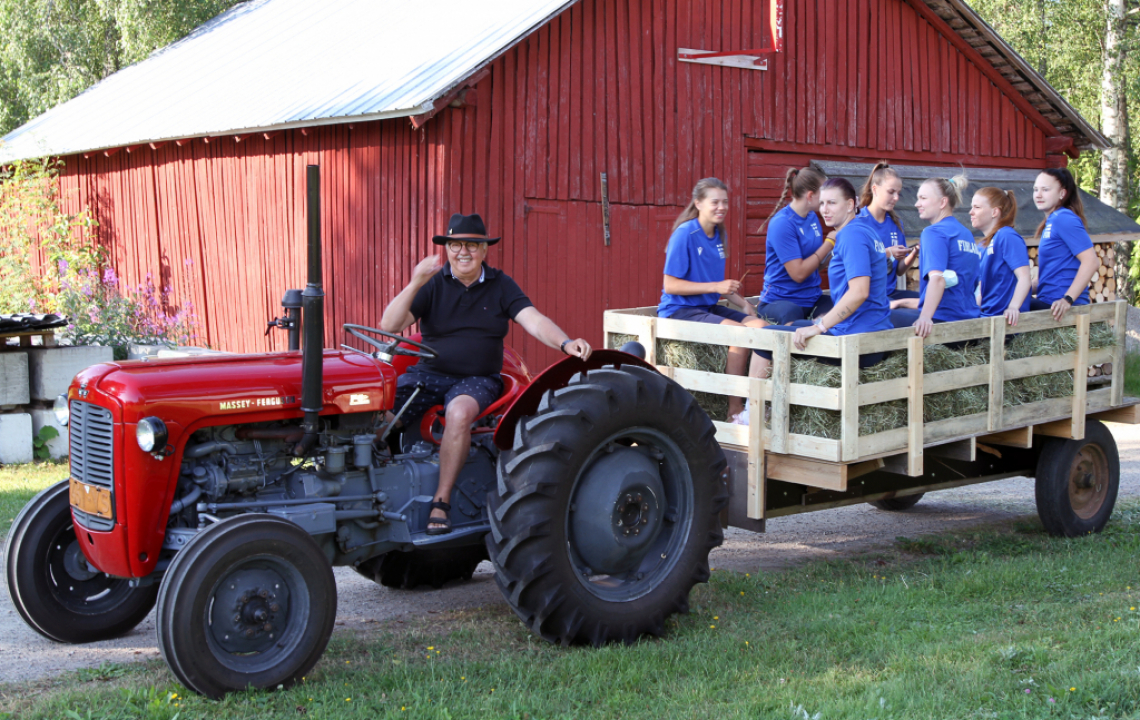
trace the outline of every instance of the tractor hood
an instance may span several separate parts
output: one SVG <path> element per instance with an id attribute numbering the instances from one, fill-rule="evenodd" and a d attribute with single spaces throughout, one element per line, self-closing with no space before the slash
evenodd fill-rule
<path id="1" fill-rule="evenodd" d="M 120 405 L 125 423 L 134 423 L 143 417 L 156 415 L 181 422 L 185 428 L 199 418 L 210 416 L 233 416 L 233 422 L 245 422 L 301 416 L 302 352 L 286 352 L 239 355 L 218 355 L 152 360 L 103 363 L 83 370 L 73 381 L 69 393 L 71 399 L 85 400 L 94 393 Z M 366 412 L 390 408 L 394 397 L 396 373 L 389 365 L 360 354 L 325 349 L 323 356 L 323 414 Z"/>

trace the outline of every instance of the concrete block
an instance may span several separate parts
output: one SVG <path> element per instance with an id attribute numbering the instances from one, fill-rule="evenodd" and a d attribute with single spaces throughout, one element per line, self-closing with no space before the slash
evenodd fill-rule
<path id="1" fill-rule="evenodd" d="M 55 428 L 59 435 L 46 443 L 51 458 L 55 459 L 67 456 L 69 452 L 69 434 L 68 429 L 58 423 L 54 411 L 50 409 L 32 409 L 30 413 L 32 421 L 32 428 L 33 438 L 38 436 L 43 427 L 48 426 Z"/>
<path id="2" fill-rule="evenodd" d="M 31 415 L 25 413 L 12 413 L 8 414 L 0 414 L 0 463 L 7 464 L 29 463 L 34 459 L 32 440 L 33 436 Z"/>
<path id="3" fill-rule="evenodd" d="M 22 405 L 29 403 L 29 367 L 28 354 L 25 350 L 24 351 L 0 352 L 0 406 Z"/>
<path id="4" fill-rule="evenodd" d="M 30 390 L 31 399 L 52 402 L 61 394 L 66 392 L 75 375 L 92 365 L 113 360 L 113 349 L 109 347 L 93 346 L 72 346 L 74 347 L 32 348 L 28 350 L 29 360 Z"/>

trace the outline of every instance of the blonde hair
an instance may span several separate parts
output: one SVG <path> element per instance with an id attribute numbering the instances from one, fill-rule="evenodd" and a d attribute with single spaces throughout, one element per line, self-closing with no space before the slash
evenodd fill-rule
<path id="1" fill-rule="evenodd" d="M 953 211 L 962 204 L 964 193 L 969 184 L 968 178 L 964 173 L 955 176 L 949 179 L 943 178 L 930 178 L 925 180 L 923 184 L 931 184 L 935 186 L 943 197 L 949 201 L 949 209 Z"/>

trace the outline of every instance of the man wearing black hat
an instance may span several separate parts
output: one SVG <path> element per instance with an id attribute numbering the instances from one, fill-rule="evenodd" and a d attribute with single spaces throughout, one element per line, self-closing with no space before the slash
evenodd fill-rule
<path id="1" fill-rule="evenodd" d="M 438 255 L 429 256 L 416 265 L 410 283 L 387 305 L 380 323 L 383 330 L 397 334 L 419 320 L 424 343 L 439 353 L 437 359 L 422 359 L 399 378 L 395 406 L 400 409 L 420 382 L 424 387 L 402 418 L 406 423 L 415 422 L 434 405 L 445 406 L 446 424 L 441 444 L 439 484 L 426 533 L 433 536 L 451 531 L 449 498 L 470 446 L 470 427 L 475 418 L 498 398 L 504 389 L 500 375 L 509 320 L 514 320 L 536 339 L 571 356 L 588 359 L 592 347 L 583 339 L 571 339 L 553 321 L 541 314 L 510 276 L 485 264 L 489 246 L 498 243 L 501 238 L 489 238 L 482 218 L 477 214 L 465 216 L 457 213 L 451 217 L 446 235 L 433 237 L 433 244 L 446 246 L 447 263 L 442 265 Z"/>

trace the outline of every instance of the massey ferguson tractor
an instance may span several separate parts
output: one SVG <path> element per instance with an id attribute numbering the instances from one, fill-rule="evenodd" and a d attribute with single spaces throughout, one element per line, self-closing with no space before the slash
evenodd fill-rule
<path id="1" fill-rule="evenodd" d="M 334 625 L 337 602 L 332 566 L 346 566 L 390 588 L 469 578 L 478 562 L 489 557 L 504 598 L 532 631 L 551 642 L 600 644 L 662 633 L 668 615 L 686 611 L 690 588 L 708 578 L 708 552 L 723 540 L 718 514 L 727 505 L 726 462 L 710 421 L 688 392 L 634 355 L 612 350 L 596 350 L 588 362 L 568 357 L 533 379 L 515 351 L 505 350 L 503 396 L 475 422 L 469 454 L 452 497 L 452 533 L 430 536 L 424 533 L 438 480 L 441 413 L 404 421 L 394 402 L 397 377 L 411 364 L 435 353 L 422 342 L 354 324 L 343 329 L 374 350 L 324 350 L 318 168 L 308 167 L 308 282 L 304 292 L 287 291 L 284 316 L 269 325 L 288 331 L 289 352 L 102 363 L 80 373 L 56 404 L 56 415 L 70 428 L 70 477 L 36 496 L 12 524 L 5 552 L 6 578 L 16 609 L 33 629 L 56 642 L 85 643 L 125 634 L 157 605 L 158 647 L 174 674 L 187 687 L 213 698 L 238 689 L 289 686 L 311 670 L 325 649 Z"/>

